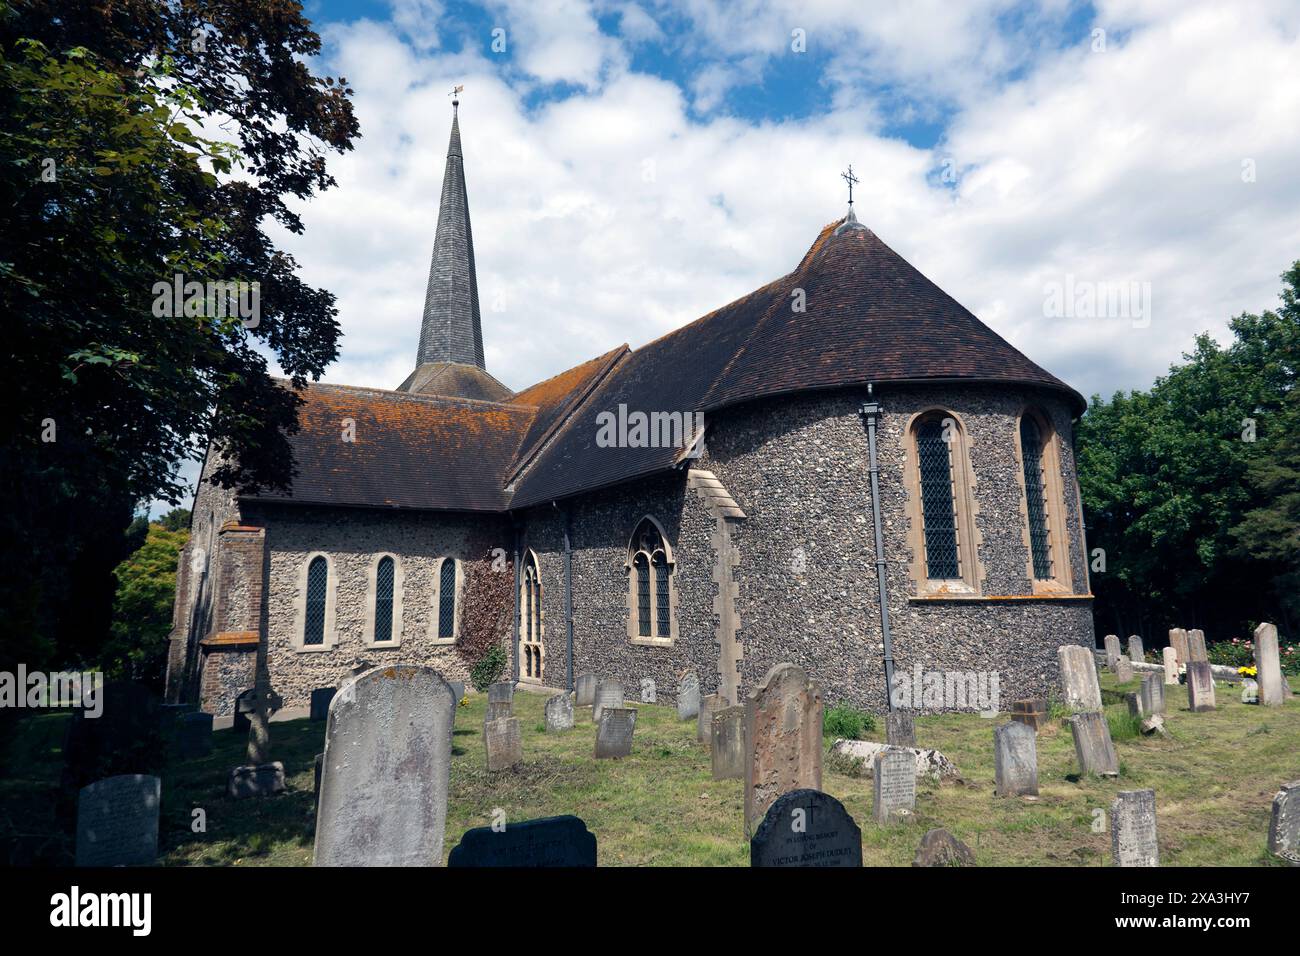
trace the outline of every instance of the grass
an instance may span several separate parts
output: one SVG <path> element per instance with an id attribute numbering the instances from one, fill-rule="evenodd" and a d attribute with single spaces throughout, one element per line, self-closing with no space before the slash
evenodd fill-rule
<path id="1" fill-rule="evenodd" d="M 1300 700 L 1274 710 L 1242 705 L 1237 690 L 1220 684 L 1217 712 L 1191 714 L 1183 687 L 1167 687 L 1167 737 L 1115 736 L 1122 769 L 1118 781 L 1078 777 L 1069 727 L 1058 708 L 1038 735 L 1040 797 L 1005 799 L 993 796 L 992 730 L 997 722 L 974 715 L 941 715 L 916 719 L 917 744 L 942 750 L 963 772 L 959 783 L 919 781 L 914 822 L 882 830 L 871 822 L 872 782 L 843 761 L 826 760 L 823 788 L 841 800 L 862 828 L 866 865 L 909 865 L 922 834 L 930 827 L 945 826 L 973 848 L 979 865 L 1103 865 L 1109 863 L 1109 827 L 1094 829 L 1095 809 L 1107 811 L 1117 790 L 1155 787 L 1162 865 L 1273 865 L 1265 850 L 1271 799 L 1281 784 L 1300 776 Z M 600 865 L 746 866 L 741 780 L 712 781 L 707 751 L 694 740 L 695 721 L 678 721 L 673 707 L 640 704 L 633 755 L 617 762 L 593 760 L 594 729 L 589 711 L 578 707 L 576 728 L 558 735 L 540 731 L 545 696 L 521 691 L 514 698 L 524 737 L 525 763 L 514 771 L 488 775 L 480 732 L 486 697 L 474 694 L 457 713 L 445 851 L 469 828 L 488 824 L 499 807 L 510 821 L 574 812 L 598 836 Z M 310 865 L 314 822 L 313 758 L 322 748 L 324 724 L 301 720 L 272 724 L 274 753 L 286 766 L 288 792 L 274 798 L 232 801 L 224 793 L 226 771 L 243 760 L 244 741 L 229 731 L 216 731 L 210 757 L 174 764 L 164 777 L 160 862 L 166 865 Z M 64 714 L 43 714 L 23 721 L 9 743 L 9 764 L 18 774 L 0 781 L 0 842 L 37 862 L 71 862 L 70 821 L 60 819 L 48 794 L 57 785 Z M 1123 691 L 1103 674 L 1107 716 L 1112 728 L 1129 721 Z M 205 811 L 207 832 L 193 832 L 194 809 Z"/>

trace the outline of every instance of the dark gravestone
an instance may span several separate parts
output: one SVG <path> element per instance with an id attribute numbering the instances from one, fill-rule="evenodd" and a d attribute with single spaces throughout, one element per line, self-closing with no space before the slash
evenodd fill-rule
<path id="1" fill-rule="evenodd" d="M 86 786 L 79 791 L 76 836 L 76 865 L 80 867 L 151 865 L 156 862 L 160 804 L 160 778 L 148 775 L 118 775 Z"/>
<path id="2" fill-rule="evenodd" d="M 178 718 L 190 713 L 196 712 L 197 708 L 195 704 L 189 703 L 170 704 L 164 703 L 160 705 L 160 727 L 166 735 L 175 731 Z"/>
<path id="3" fill-rule="evenodd" d="M 1012 702 L 1011 719 L 1016 722 L 1024 724 L 1037 732 L 1047 722 L 1048 707 L 1046 698 L 1028 698 Z"/>
<path id="4" fill-rule="evenodd" d="M 596 758 L 618 758 L 630 756 L 637 714 L 636 709 L 606 706 L 602 711 L 598 727 L 594 754 Z"/>
<path id="5" fill-rule="evenodd" d="M 337 692 L 337 688 L 332 687 L 316 688 L 311 692 L 310 701 L 310 721 L 327 721 L 330 703 Z"/>
<path id="6" fill-rule="evenodd" d="M 236 698 L 232 720 L 232 728 L 237 735 L 247 736 L 251 727 L 251 716 L 257 705 L 256 697 L 257 693 L 256 688 L 250 688 L 242 693 Z M 268 718 L 279 710 L 283 704 L 283 699 L 272 691 L 269 703 Z"/>
<path id="7" fill-rule="evenodd" d="M 580 818 L 570 815 L 552 817 L 507 824 L 499 831 L 489 826 L 475 828 L 466 832 L 458 845 L 451 850 L 448 860 L 448 867 L 595 867 L 597 863 L 597 840 Z"/>
<path id="8" fill-rule="evenodd" d="M 63 777 L 63 791 L 71 793 L 98 779 L 126 774 L 152 773 L 161 770 L 165 759 L 165 746 L 160 705 L 157 698 L 144 685 L 128 682 L 109 682 L 100 689 L 100 712 L 98 717 L 89 717 L 84 709 L 75 710 L 64 743 L 65 765 Z"/>
<path id="9" fill-rule="evenodd" d="M 799 789 L 782 794 L 771 804 L 750 842 L 752 867 L 862 867 L 862 849 L 860 828 L 838 800 L 827 794 L 813 789 Z"/>
<path id="10" fill-rule="evenodd" d="M 213 722 L 213 715 L 205 713 L 189 713 L 181 716 L 177 722 L 176 739 L 177 748 L 182 759 L 191 759 L 208 755 L 211 751 Z"/>
<path id="11" fill-rule="evenodd" d="M 916 747 L 914 716 L 908 711 L 893 711 L 885 714 L 886 734 L 886 743 L 892 746 Z"/>

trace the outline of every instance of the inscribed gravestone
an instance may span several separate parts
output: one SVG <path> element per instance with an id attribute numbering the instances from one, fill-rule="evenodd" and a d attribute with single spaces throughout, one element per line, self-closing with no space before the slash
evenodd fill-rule
<path id="1" fill-rule="evenodd" d="M 878 824 L 885 825 L 907 819 L 915 809 L 916 762 L 912 751 L 902 748 L 888 747 L 875 756 L 873 769 L 874 781 L 873 816 Z"/>
<path id="2" fill-rule="evenodd" d="M 344 684 L 330 706 L 313 860 L 316 865 L 370 865 L 435 866 L 441 863 L 449 784 L 452 734 L 456 704 L 451 689 L 435 669 L 401 665 L 374 669 Z"/>
<path id="3" fill-rule="evenodd" d="M 1105 656 L 1107 665 L 1113 669 L 1122 652 L 1119 637 L 1112 634 L 1105 636 L 1104 640 Z"/>
<path id="4" fill-rule="evenodd" d="M 1162 675 L 1158 673 L 1151 673 L 1143 676 L 1140 690 L 1142 709 L 1145 714 L 1166 714 L 1166 708 L 1164 686 Z"/>
<path id="5" fill-rule="evenodd" d="M 597 863 L 597 840 L 579 817 L 565 815 L 507 824 L 498 830 L 489 825 L 468 830 L 449 854 L 447 867 L 514 867 L 533 868 L 556 867 L 595 867 Z"/>
<path id="6" fill-rule="evenodd" d="M 1179 668 L 1176 649 L 1172 647 L 1167 647 L 1162 650 L 1162 659 L 1164 670 L 1164 685 L 1177 685 L 1179 682 Z"/>
<path id="7" fill-rule="evenodd" d="M 766 811 L 781 794 L 798 789 L 822 789 L 823 707 L 820 687 L 800 668 L 792 664 L 784 663 L 773 666 L 745 702 L 745 830 L 751 837 Z"/>
<path id="8" fill-rule="evenodd" d="M 683 677 L 679 687 L 677 701 L 678 720 L 685 720 L 698 716 L 701 700 L 699 680 L 696 673 L 690 672 Z"/>
<path id="9" fill-rule="evenodd" d="M 1216 701 L 1213 677 L 1210 665 L 1206 662 L 1193 660 L 1187 666 L 1187 689 L 1190 709 L 1195 712 L 1212 711 L 1216 706 Z"/>
<path id="10" fill-rule="evenodd" d="M 1142 640 L 1138 635 L 1131 635 L 1128 640 L 1128 655 L 1131 661 L 1136 662 L 1145 662 L 1145 652 Z"/>
<path id="11" fill-rule="evenodd" d="M 750 843 L 752 867 L 862 867 L 861 829 L 837 799 L 817 790 L 800 789 L 781 795 L 769 808 Z"/>
<path id="12" fill-rule="evenodd" d="M 1076 714 L 1069 718 L 1078 762 L 1082 773 L 1103 776 L 1118 776 L 1118 761 L 1105 716 L 1098 710 Z"/>
<path id="13" fill-rule="evenodd" d="M 1256 680 L 1259 685 L 1258 696 L 1259 703 L 1264 706 L 1281 706 L 1285 700 L 1279 652 L 1278 633 L 1275 625 L 1266 622 L 1260 624 L 1254 631 L 1254 657 L 1256 668 Z"/>
<path id="14" fill-rule="evenodd" d="M 497 772 L 514 767 L 522 761 L 522 745 L 520 723 L 519 719 L 514 717 L 502 717 L 485 722 L 483 731 L 488 772 Z"/>
<path id="15" fill-rule="evenodd" d="M 1296 865 L 1300 865 L 1300 779 L 1284 784 L 1273 800 L 1268 841 L 1268 848 L 1270 852 Z"/>
<path id="16" fill-rule="evenodd" d="M 652 678 L 643 678 L 640 683 L 641 689 L 641 703 L 655 703 L 657 699 L 656 684 Z"/>
<path id="17" fill-rule="evenodd" d="M 1058 661 L 1061 674 L 1061 685 L 1066 705 L 1072 708 L 1087 711 L 1099 711 L 1102 705 L 1099 685 L 1093 656 L 1089 649 L 1078 645 L 1065 645 L 1058 648 Z"/>
<path id="18" fill-rule="evenodd" d="M 549 697 L 545 705 L 545 728 L 547 732 L 557 732 L 571 729 L 574 725 L 574 696 L 566 692 Z"/>
<path id="19" fill-rule="evenodd" d="M 1022 723 L 1013 721 L 994 728 L 996 794 L 1002 796 L 1037 795 L 1039 791 L 1037 774 L 1036 735 L 1034 730 Z"/>
<path id="20" fill-rule="evenodd" d="M 179 753 L 183 760 L 207 755 L 211 751 L 213 722 L 213 714 L 197 713 L 182 714 L 177 721 L 176 741 Z"/>
<path id="21" fill-rule="evenodd" d="M 711 732 L 711 766 L 713 779 L 744 779 L 745 765 L 744 708 L 737 706 L 718 710 L 713 713 Z"/>
<path id="22" fill-rule="evenodd" d="M 1187 634 L 1188 662 L 1203 661 L 1208 661 L 1204 632 L 1199 629 L 1192 629 Z"/>
<path id="23" fill-rule="evenodd" d="M 80 789 L 78 801 L 76 837 L 76 865 L 80 867 L 150 865 L 156 862 L 158 837 L 161 784 L 159 777 L 146 775 L 120 775 L 104 779 Z"/>
<path id="24" fill-rule="evenodd" d="M 620 681 L 612 680 L 603 680 L 598 683 L 593 705 L 593 721 L 598 724 L 604 709 L 610 707 L 624 707 L 624 689 Z"/>
<path id="25" fill-rule="evenodd" d="M 593 706 L 597 682 L 596 674 L 586 673 L 577 676 L 575 683 L 576 701 L 576 706 Z"/>
<path id="26" fill-rule="evenodd" d="M 630 755 L 637 713 L 636 709 L 610 706 L 606 706 L 602 710 L 597 732 L 595 747 L 595 757 L 600 759 L 626 757 Z"/>
<path id="27" fill-rule="evenodd" d="M 1154 867 L 1159 865 L 1156 820 L 1155 793 L 1153 789 L 1132 791 L 1120 791 L 1111 806 L 1112 865 L 1124 867 Z"/>
<path id="28" fill-rule="evenodd" d="M 916 747 L 914 714 L 904 711 L 891 711 L 885 715 L 886 733 L 886 742 L 890 745 L 906 747 Z"/>
<path id="29" fill-rule="evenodd" d="M 713 715 L 718 711 L 730 705 L 721 694 L 712 694 L 701 698 L 700 708 L 697 717 L 697 741 L 703 743 L 707 746 L 711 746 L 711 732 Z"/>
<path id="30" fill-rule="evenodd" d="M 314 721 L 325 721 L 328 717 L 329 705 L 337 691 L 336 687 L 325 687 L 312 690 L 310 697 L 310 707 L 309 720 Z"/>
<path id="31" fill-rule="evenodd" d="M 1112 669 L 1117 683 L 1122 684 L 1130 682 L 1133 678 L 1133 670 L 1129 658 L 1125 655 L 1121 655 L 1117 659 Z"/>

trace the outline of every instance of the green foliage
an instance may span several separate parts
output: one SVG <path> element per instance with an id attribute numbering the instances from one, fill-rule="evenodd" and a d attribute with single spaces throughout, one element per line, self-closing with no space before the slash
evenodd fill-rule
<path id="1" fill-rule="evenodd" d="M 862 757 L 850 755 L 836 750 L 827 750 L 823 762 L 826 772 L 853 778 L 861 778 L 867 775 L 867 769 L 865 761 Z"/>
<path id="2" fill-rule="evenodd" d="M 166 664 L 168 634 L 171 626 L 178 555 L 188 538 L 188 531 L 169 531 L 160 524 L 149 524 L 144 544 L 117 567 L 114 574 L 117 583 L 109 641 L 104 648 L 100 665 L 108 679 L 124 679 L 142 682 L 161 693 Z"/>
<path id="3" fill-rule="evenodd" d="M 191 519 L 191 510 L 183 508 L 174 508 L 158 519 L 158 524 L 168 531 L 188 531 Z"/>
<path id="4" fill-rule="evenodd" d="M 847 703 L 840 702 L 825 711 L 823 725 L 823 735 L 831 738 L 862 739 L 864 735 L 875 730 L 876 724 L 874 716 Z"/>
<path id="5" fill-rule="evenodd" d="M 1105 715 L 1113 743 L 1140 737 L 1141 718 L 1130 713 L 1125 705 L 1124 709 L 1118 708 L 1106 708 Z"/>
<path id="6" fill-rule="evenodd" d="M 473 686 L 480 692 L 486 691 L 489 685 L 500 680 L 504 674 L 507 661 L 507 656 L 503 647 L 499 644 L 494 644 L 488 648 L 481 658 L 471 667 L 470 679 Z"/>

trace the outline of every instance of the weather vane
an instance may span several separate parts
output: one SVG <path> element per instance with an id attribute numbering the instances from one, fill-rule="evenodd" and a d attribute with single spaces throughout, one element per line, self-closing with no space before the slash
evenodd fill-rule
<path id="1" fill-rule="evenodd" d="M 853 173 L 851 163 L 848 168 L 847 172 L 841 173 L 841 177 L 845 180 L 848 185 L 849 193 L 849 206 L 853 206 L 853 186 L 860 181 Z"/>
<path id="2" fill-rule="evenodd" d="M 459 100 L 459 94 L 463 91 L 464 87 L 463 85 L 456 85 L 448 95 L 453 97 L 453 107 L 458 106 Z"/>

